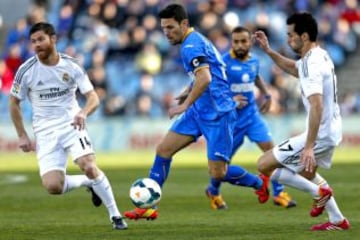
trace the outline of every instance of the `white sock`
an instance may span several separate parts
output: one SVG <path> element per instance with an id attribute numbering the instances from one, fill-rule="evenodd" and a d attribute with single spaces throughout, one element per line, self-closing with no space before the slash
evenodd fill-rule
<path id="1" fill-rule="evenodd" d="M 95 179 L 94 179 L 92 187 L 95 192 L 101 199 L 103 203 L 108 210 L 110 216 L 110 220 L 113 216 L 121 216 L 121 215 L 117 207 L 116 203 L 110 183 L 107 177 L 102 173 L 102 174 Z"/>
<path id="2" fill-rule="evenodd" d="M 78 188 L 84 186 L 90 187 L 92 184 L 92 180 L 90 179 L 85 175 L 65 175 L 63 189 L 62 193 L 65 193 L 70 191 L 75 188 Z"/>
<path id="3" fill-rule="evenodd" d="M 326 203 L 325 208 L 327 212 L 329 217 L 329 221 L 332 223 L 340 223 L 344 218 L 336 202 L 334 197 L 331 197 L 329 201 Z M 311 181 L 319 186 L 322 186 L 329 187 L 329 186 L 327 182 L 320 174 L 316 173 L 316 174 L 313 180 Z"/>
<path id="4" fill-rule="evenodd" d="M 319 186 L 310 181 L 302 176 L 294 172 L 293 172 L 286 168 L 278 168 L 273 171 L 273 172 L 271 176 L 271 180 L 276 180 L 280 183 L 309 193 L 314 197 L 319 197 Z"/>

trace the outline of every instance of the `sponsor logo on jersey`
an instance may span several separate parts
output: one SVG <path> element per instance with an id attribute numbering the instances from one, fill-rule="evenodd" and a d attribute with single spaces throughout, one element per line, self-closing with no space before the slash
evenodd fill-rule
<path id="1" fill-rule="evenodd" d="M 18 94 L 20 90 L 20 88 L 19 84 L 15 83 L 14 84 L 11 91 L 13 92 L 11 93 Z"/>
<path id="2" fill-rule="evenodd" d="M 242 67 L 240 66 L 231 66 L 231 68 L 230 69 L 234 71 L 241 71 L 242 69 Z"/>

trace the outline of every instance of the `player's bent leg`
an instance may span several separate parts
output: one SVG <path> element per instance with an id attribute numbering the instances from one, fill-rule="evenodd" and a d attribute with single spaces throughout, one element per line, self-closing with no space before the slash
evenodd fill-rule
<path id="1" fill-rule="evenodd" d="M 112 224 L 114 229 L 121 230 L 127 229 L 127 224 L 122 218 L 122 216 L 119 211 L 117 206 L 110 182 L 106 176 L 97 166 L 95 160 L 95 154 L 87 154 L 89 155 L 82 156 L 76 159 L 76 162 L 83 171 L 87 177 L 92 180 L 91 191 L 92 189 L 92 201 L 95 206 L 104 203 L 104 205 L 107 209 L 110 217 L 110 220 Z"/>
<path id="2" fill-rule="evenodd" d="M 80 168 L 85 174 L 88 178 L 93 180 L 98 177 L 101 173 L 100 169 L 96 166 L 95 159 L 95 155 L 93 154 L 90 154 L 83 156 L 78 159 L 75 161 L 79 166 Z M 87 185 L 87 191 L 91 193 L 91 199 L 94 206 L 97 207 L 101 205 L 102 201 L 98 194 L 94 191 L 93 184 L 92 182 L 88 187 Z"/>
<path id="3" fill-rule="evenodd" d="M 155 220 L 158 216 L 158 209 L 152 208 L 135 208 L 134 210 L 126 211 L 124 212 L 124 216 L 129 219 L 134 220 L 142 219 L 151 220 Z"/>

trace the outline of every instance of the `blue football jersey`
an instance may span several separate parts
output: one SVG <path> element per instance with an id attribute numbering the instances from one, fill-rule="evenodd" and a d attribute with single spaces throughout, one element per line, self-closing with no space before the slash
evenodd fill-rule
<path id="1" fill-rule="evenodd" d="M 236 105 L 232 99 L 232 95 L 230 90 L 229 85 L 225 71 L 226 66 L 222 59 L 221 55 L 209 40 L 199 33 L 191 29 L 187 34 L 182 42 L 180 52 L 183 62 L 184 68 L 192 79 L 194 80 L 194 73 L 197 68 L 205 67 L 209 67 L 212 79 L 208 87 L 198 99 L 194 103 L 191 107 L 198 113 L 201 118 L 209 120 L 212 120 L 234 109 Z"/>
<path id="2" fill-rule="evenodd" d="M 223 55 L 223 59 L 226 64 L 226 71 L 231 91 L 233 96 L 240 94 L 247 97 L 248 105 L 240 109 L 237 109 L 239 118 L 238 121 L 239 124 L 246 124 L 247 121 L 258 109 L 256 102 L 254 91 L 256 78 L 259 74 L 259 62 L 257 58 L 251 55 L 249 59 L 243 62 L 236 58 L 234 53 L 231 50 Z"/>

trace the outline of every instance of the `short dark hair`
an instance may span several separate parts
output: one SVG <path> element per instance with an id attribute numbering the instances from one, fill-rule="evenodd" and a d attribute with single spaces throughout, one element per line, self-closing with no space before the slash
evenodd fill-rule
<path id="1" fill-rule="evenodd" d="M 250 35 L 251 35 L 250 31 L 246 28 L 242 26 L 238 26 L 234 28 L 231 32 L 232 33 L 237 33 L 246 32 Z"/>
<path id="2" fill-rule="evenodd" d="M 311 41 L 315 42 L 317 38 L 318 32 L 318 28 L 317 23 L 313 16 L 310 13 L 306 12 L 299 12 L 292 14 L 287 20 L 287 25 L 295 24 L 294 31 L 298 34 L 300 35 L 304 33 L 308 33 L 310 40 Z"/>
<path id="3" fill-rule="evenodd" d="M 39 22 L 35 24 L 31 27 L 29 34 L 30 36 L 34 33 L 39 31 L 43 31 L 46 34 L 50 36 L 56 35 L 56 33 L 53 25 L 49 23 L 45 22 Z"/>
<path id="4" fill-rule="evenodd" d="M 173 18 L 179 23 L 181 23 L 183 19 L 188 19 L 188 17 L 187 13 L 185 9 L 182 5 L 178 4 L 170 4 L 160 11 L 158 15 L 161 18 L 159 19 L 168 18 Z"/>

